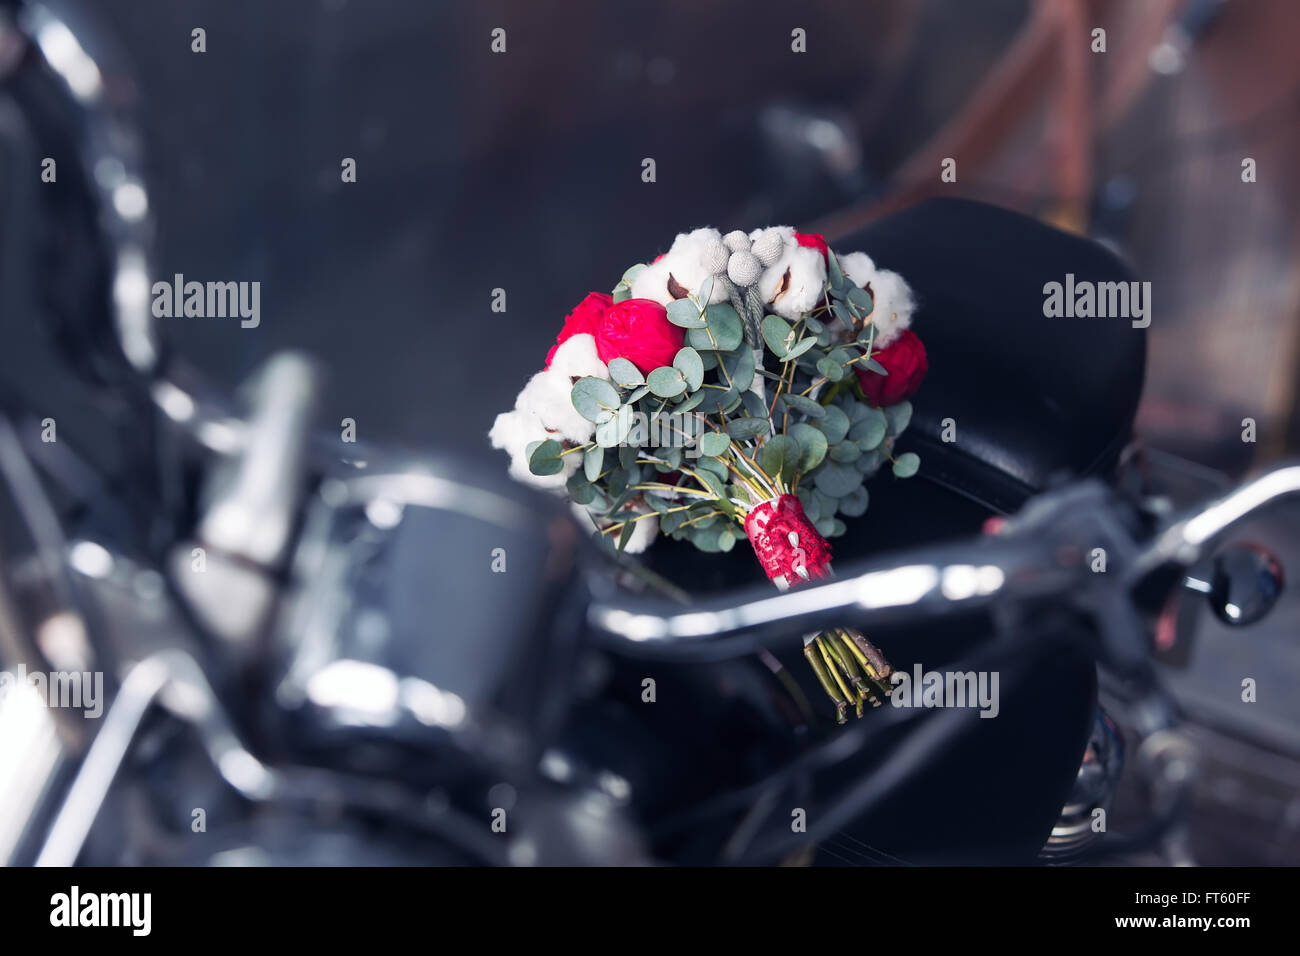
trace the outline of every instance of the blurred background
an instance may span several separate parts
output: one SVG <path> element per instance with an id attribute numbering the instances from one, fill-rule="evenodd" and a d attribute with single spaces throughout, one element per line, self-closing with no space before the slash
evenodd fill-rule
<path id="1" fill-rule="evenodd" d="M 1111 242 L 1153 286 L 1148 385 L 1138 428 L 1151 445 L 1234 475 L 1300 444 L 1296 386 L 1300 364 L 1300 185 L 1293 174 L 1300 124 L 1300 5 L 1290 0 L 812 0 L 796 5 L 703 0 L 401 2 L 397 0 L 101 0 L 91 11 L 118 36 L 136 75 L 158 233 L 158 274 L 262 281 L 263 322 L 255 331 L 225 320 L 163 320 L 181 354 L 230 385 L 277 348 L 306 347 L 331 366 L 327 420 L 355 417 L 363 438 L 487 453 L 484 434 L 588 288 L 610 288 L 627 265 L 662 252 L 680 228 L 782 222 L 843 236 L 885 211 L 934 193 L 984 198 Z M 486 343 L 497 353 L 481 368 L 449 359 Z M 358 182 L 339 182 L 343 156 L 358 160 Z M 956 183 L 939 181 L 941 160 L 959 158 Z M 1242 443 L 1240 420 L 1258 421 L 1258 443 Z M 207 53 L 191 53 L 190 30 L 207 30 Z M 508 313 L 491 312 L 492 289 L 507 289 Z M 656 159 L 657 183 L 641 182 L 642 158 Z M 507 52 L 490 51 L 493 28 L 507 30 Z M 791 52 L 793 28 L 806 30 L 807 54 Z M 1242 183 L 1244 157 L 1256 160 L 1258 182 Z M 1106 30 L 1106 53 L 1091 52 L 1095 28 Z"/>

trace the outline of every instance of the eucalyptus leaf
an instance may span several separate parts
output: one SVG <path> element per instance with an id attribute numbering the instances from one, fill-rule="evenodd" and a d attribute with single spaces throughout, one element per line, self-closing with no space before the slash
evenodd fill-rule
<path id="1" fill-rule="evenodd" d="M 851 423 L 846 414 L 837 405 L 830 405 L 825 407 L 826 414 L 824 419 L 818 423 L 818 427 L 822 430 L 830 444 L 834 444 L 843 440 L 846 436 Z"/>
<path id="2" fill-rule="evenodd" d="M 783 358 L 786 361 L 794 361 L 814 347 L 819 344 L 819 337 L 806 337 L 794 344 Z M 823 331 L 823 335 L 828 334 Z"/>
<path id="3" fill-rule="evenodd" d="M 630 520 L 626 520 L 620 532 L 617 547 L 618 553 L 622 553 L 635 531 L 635 522 Z"/>
<path id="4" fill-rule="evenodd" d="M 584 474 L 588 482 L 594 482 L 598 480 L 603 469 L 604 456 L 604 449 L 598 445 L 588 448 L 584 455 L 583 468 Z"/>
<path id="5" fill-rule="evenodd" d="M 748 417 L 759 418 L 764 420 L 768 419 L 768 406 L 760 396 L 751 391 L 745 391 L 741 396 L 741 403 Z"/>
<path id="6" fill-rule="evenodd" d="M 834 252 L 828 249 L 827 256 L 828 286 L 833 290 L 837 291 L 844 288 L 848 284 L 838 260 Z"/>
<path id="7" fill-rule="evenodd" d="M 560 473 L 563 469 L 563 460 L 559 457 L 563 449 L 559 442 L 552 439 L 542 441 L 529 455 L 529 469 L 532 474 L 545 477 Z"/>
<path id="8" fill-rule="evenodd" d="M 628 388 L 634 388 L 643 384 L 645 380 L 639 369 L 628 359 L 621 357 L 616 357 L 610 361 L 608 368 L 612 381 L 621 387 Z"/>
<path id="9" fill-rule="evenodd" d="M 574 407 L 585 419 L 599 425 L 609 421 L 620 406 L 620 401 L 617 390 L 609 382 L 599 378 L 588 376 L 579 379 L 573 386 L 571 393 L 571 401 Z"/>
<path id="10" fill-rule="evenodd" d="M 657 396 L 664 398 L 669 398 L 677 396 L 686 390 L 687 386 L 686 380 L 678 369 L 670 366 L 662 366 L 651 371 L 647 379 L 651 392 Z"/>
<path id="11" fill-rule="evenodd" d="M 885 414 L 878 409 L 863 405 L 857 406 L 865 409 L 869 414 L 853 424 L 848 433 L 848 438 L 856 443 L 861 450 L 865 452 L 875 449 L 885 437 L 888 423 Z"/>
<path id="12" fill-rule="evenodd" d="M 700 439 L 700 449 L 702 454 L 710 456 L 720 456 L 726 452 L 731 442 L 730 436 L 721 432 L 708 432 Z"/>
<path id="13" fill-rule="evenodd" d="M 847 440 L 838 443 L 831 447 L 829 452 L 829 456 L 833 461 L 841 463 L 851 463 L 857 460 L 861 456 L 862 451 L 856 443 Z"/>
<path id="14" fill-rule="evenodd" d="M 740 398 L 738 391 L 729 388 L 725 385 L 710 385 L 706 384 L 696 394 L 702 397 L 697 409 L 700 414 L 711 415 L 721 412 L 729 412 L 733 404 L 739 402 Z"/>
<path id="15" fill-rule="evenodd" d="M 739 347 L 743 340 L 743 325 L 739 316 L 730 304 L 718 303 L 707 307 L 705 314 L 707 328 L 689 328 L 686 343 L 699 350 L 731 351 Z"/>
<path id="16" fill-rule="evenodd" d="M 767 345 L 776 356 L 784 360 L 797 339 L 793 328 L 781 317 L 769 314 L 763 320 L 761 327 L 762 336 Z"/>
<path id="17" fill-rule="evenodd" d="M 801 446 L 796 438 L 782 434 L 771 437 L 759 450 L 759 462 L 764 472 L 771 476 L 780 476 L 782 480 L 788 482 L 792 481 L 798 471 L 801 454 Z"/>
<path id="18" fill-rule="evenodd" d="M 727 525 L 719 532 L 718 539 L 718 546 L 720 551 L 725 552 L 730 552 L 734 546 L 737 539 L 737 535 L 735 530 L 731 525 Z"/>
<path id="19" fill-rule="evenodd" d="M 839 507 L 839 499 L 830 496 L 815 488 L 812 491 L 812 496 L 816 504 L 818 512 L 820 518 L 826 519 L 830 519 L 834 517 Z"/>
<path id="20" fill-rule="evenodd" d="M 682 413 L 692 411 L 704 401 L 706 395 L 702 390 L 697 390 L 684 399 L 681 403 L 675 406 L 675 412 Z"/>
<path id="21" fill-rule="evenodd" d="M 728 470 L 726 464 L 722 462 L 719 458 L 712 456 L 702 456 L 696 463 L 696 470 L 706 470 L 714 474 L 725 481 L 728 477 Z"/>
<path id="22" fill-rule="evenodd" d="M 688 329 L 703 329 L 706 324 L 705 318 L 697 304 L 689 298 L 673 300 L 666 309 L 668 321 L 677 326 Z"/>
<path id="23" fill-rule="evenodd" d="M 824 434 L 817 428 L 810 424 L 801 422 L 794 425 L 790 428 L 790 435 L 798 441 L 801 451 L 799 466 L 800 472 L 806 473 L 817 467 L 827 455 L 828 443 Z"/>
<path id="24" fill-rule="evenodd" d="M 909 401 L 902 401 L 884 409 L 884 413 L 888 421 L 890 433 L 896 436 L 902 433 L 907 427 L 912 417 L 913 407 Z"/>
<path id="25" fill-rule="evenodd" d="M 752 385 L 755 373 L 755 360 L 753 350 L 747 347 L 743 347 L 736 350 L 720 354 L 722 366 L 726 373 L 727 378 L 737 392 L 746 393 Z"/>
<path id="26" fill-rule="evenodd" d="M 846 295 L 847 300 L 855 306 L 858 310 L 860 315 L 865 318 L 871 314 L 874 308 L 874 303 L 871 295 L 863 289 L 855 286 L 848 289 Z"/>
<path id="27" fill-rule="evenodd" d="M 861 486 L 862 480 L 861 474 L 851 466 L 828 461 L 819 468 L 814 477 L 817 489 L 834 498 L 839 499 L 848 495 Z"/>
<path id="28" fill-rule="evenodd" d="M 596 489 L 588 482 L 583 474 L 575 473 L 566 481 L 566 491 L 571 501 L 580 505 L 586 505 L 593 501 L 597 493 Z"/>
<path id="29" fill-rule="evenodd" d="M 898 456 L 895 460 L 893 466 L 893 472 L 896 477 L 903 478 L 907 478 L 916 474 L 920 464 L 919 455 L 909 452 Z"/>
<path id="30" fill-rule="evenodd" d="M 852 329 L 855 323 L 853 314 L 849 311 L 848 307 L 839 302 L 833 302 L 831 307 L 834 315 L 846 328 Z"/>
<path id="31" fill-rule="evenodd" d="M 704 369 L 699 353 L 693 348 L 689 346 L 685 346 L 677 352 L 673 362 L 673 367 L 677 369 L 685 379 L 688 389 L 692 391 L 699 389 L 703 381 Z"/>
<path id="32" fill-rule="evenodd" d="M 844 368 L 838 363 L 827 357 L 818 361 L 816 368 L 828 381 L 837 382 L 841 380 L 844 376 Z"/>
<path id="33" fill-rule="evenodd" d="M 864 486 L 859 488 L 839 501 L 839 510 L 845 515 L 851 517 L 859 517 L 867 510 L 869 499 L 868 491 Z"/>
<path id="34" fill-rule="evenodd" d="M 748 418 L 738 418 L 727 422 L 726 431 L 733 439 L 740 440 L 751 439 L 768 433 L 770 429 L 770 424 L 766 419 Z"/>
<path id="35" fill-rule="evenodd" d="M 719 497 L 725 496 L 726 490 L 726 481 L 711 471 L 707 470 L 697 471 L 700 478 L 708 487 L 710 492 Z"/>
<path id="36" fill-rule="evenodd" d="M 812 419 L 823 419 L 826 414 L 826 409 L 814 400 L 805 396 L 792 394 L 782 395 L 782 400 L 790 410 L 801 414 Z"/>

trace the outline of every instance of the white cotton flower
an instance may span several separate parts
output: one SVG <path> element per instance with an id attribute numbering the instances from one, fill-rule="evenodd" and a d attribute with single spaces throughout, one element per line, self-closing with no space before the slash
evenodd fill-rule
<path id="1" fill-rule="evenodd" d="M 582 416 L 573 405 L 571 396 L 573 383 L 568 375 L 559 370 L 554 360 L 551 368 L 534 374 L 517 397 L 516 409 L 538 420 L 554 438 L 580 444 L 590 441 L 594 433 L 595 425 Z"/>
<path id="2" fill-rule="evenodd" d="M 650 299 L 666 306 L 676 298 L 669 290 L 670 275 L 674 285 L 695 296 L 704 280 L 714 274 L 711 270 L 715 264 L 716 244 L 722 241 L 717 229 L 701 228 L 688 233 L 679 234 L 667 254 L 641 271 L 633 281 L 631 291 L 634 298 Z M 723 302 L 727 297 L 726 283 L 715 282 L 710 298 L 710 303 Z"/>
<path id="3" fill-rule="evenodd" d="M 634 523 L 632 534 L 624 548 L 624 553 L 643 553 L 655 539 L 658 533 L 659 517 L 642 518 Z M 571 508 L 580 525 L 585 529 L 595 532 L 600 531 L 602 527 L 606 527 L 612 522 L 599 522 L 585 506 L 571 503 Z M 611 531 L 612 543 L 617 544 L 618 536 Z"/>
<path id="4" fill-rule="evenodd" d="M 775 313 L 792 320 L 797 318 L 814 308 L 822 297 L 827 274 L 825 261 L 819 249 L 801 246 L 796 241 L 793 227 L 777 226 L 751 232 L 755 254 L 762 262 L 764 254 L 771 261 L 758 280 L 757 287 L 763 299 Z M 781 239 L 780 255 L 773 260 L 770 253 L 775 250 L 774 234 Z"/>
<path id="5" fill-rule="evenodd" d="M 902 276 L 889 270 L 878 269 L 867 253 L 855 252 L 838 257 L 842 270 L 846 276 L 858 286 L 869 289 L 873 296 L 874 304 L 871 321 L 876 328 L 874 343 L 877 348 L 886 347 L 894 342 L 902 332 L 910 326 L 915 307 L 914 295 Z"/>
<path id="6" fill-rule="evenodd" d="M 876 266 L 870 257 L 864 252 L 853 252 L 846 254 L 837 254 L 838 261 L 845 276 L 856 285 L 864 288 L 874 278 L 876 271 Z"/>
<path id="7" fill-rule="evenodd" d="M 877 270 L 871 283 L 874 305 L 871 320 L 876 329 L 874 343 L 877 348 L 889 347 L 909 326 L 916 306 L 912 291 L 902 276 L 889 270 Z"/>
<path id="8" fill-rule="evenodd" d="M 599 358 L 594 337 L 587 333 L 580 333 L 572 336 L 559 346 L 554 353 L 549 370 L 572 380 L 584 377 L 594 377 L 609 380 L 608 366 Z"/>
<path id="9" fill-rule="evenodd" d="M 505 452 L 510 456 L 509 475 L 520 482 L 545 489 L 558 490 L 563 488 L 566 481 L 578 468 L 580 456 L 576 454 L 563 457 L 564 466 L 561 472 L 550 476 L 537 476 L 530 471 L 528 461 L 528 446 L 533 442 L 558 437 L 548 433 L 543 423 L 526 412 L 517 409 L 497 415 L 489 434 L 491 446 Z"/>

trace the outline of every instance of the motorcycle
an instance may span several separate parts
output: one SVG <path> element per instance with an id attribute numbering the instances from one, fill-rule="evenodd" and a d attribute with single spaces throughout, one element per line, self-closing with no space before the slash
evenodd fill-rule
<path id="1" fill-rule="evenodd" d="M 880 490 L 869 535 L 851 534 L 837 554 L 838 578 L 782 594 L 756 584 L 743 556 L 693 558 L 665 543 L 642 564 L 614 563 L 586 539 L 558 503 L 450 454 L 405 455 L 312 429 L 322 370 L 300 354 L 274 355 L 236 396 L 212 388 L 169 351 L 151 307 L 149 198 L 113 63 L 43 6 L 0 2 L 0 137 L 21 164 L 59 156 L 58 190 L 18 189 L 5 202 L 6 276 L 36 275 L 44 327 L 74 378 L 91 390 L 99 427 L 68 438 L 44 398 L 6 388 L 0 420 L 0 473 L 5 491 L 0 661 L 22 676 L 0 700 L 0 856 L 9 864 L 453 864 L 532 865 L 1085 862 L 1159 845 L 1184 814 L 1194 756 L 1152 656 L 1151 631 L 1193 569 L 1236 524 L 1300 490 L 1300 465 L 1281 467 L 1185 512 L 1121 480 L 1146 355 L 1143 337 L 1121 325 L 1050 326 L 1036 302 L 981 301 L 981 285 L 1032 289 L 1009 278 L 1067 258 L 1078 274 L 1127 280 L 1127 269 L 1101 247 L 976 203 L 928 203 L 880 222 L 854 247 L 888 245 L 898 270 L 917 277 L 931 313 L 961 316 L 926 333 L 934 370 L 908 438 L 924 457 L 922 480 Z M 825 719 L 797 661 L 801 633 L 832 624 L 861 626 L 914 685 L 846 729 Z M 1262 620 L 1280 592 L 1282 571 L 1259 560 L 1226 579 L 1215 598 Z M 1151 809 L 1142 829 L 1119 837 L 1104 822 L 1126 765 L 1144 783 Z M 990 352 L 983 331 L 1001 322 L 1031 372 L 1014 380 L 957 358 Z M 1129 715 L 1137 738 L 1127 743 L 1099 701 L 1099 670 Z M 947 271 L 942 287 L 923 278 L 934 261 Z M 990 236 L 1028 252 L 1011 261 Z M 971 697 L 958 706 L 943 695 L 965 686 Z"/>

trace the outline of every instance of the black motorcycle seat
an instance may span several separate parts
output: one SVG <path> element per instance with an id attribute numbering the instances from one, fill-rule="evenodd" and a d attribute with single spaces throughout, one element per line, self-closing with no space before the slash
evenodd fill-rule
<path id="1" fill-rule="evenodd" d="M 914 289 L 918 306 L 911 326 L 926 346 L 930 372 L 914 400 L 914 420 L 901 444 L 921 454 L 923 476 L 999 512 L 1013 511 L 1056 476 L 1106 475 L 1128 440 L 1143 383 L 1146 347 L 1145 330 L 1128 317 L 1049 317 L 1045 314 L 1046 284 L 1134 282 L 1134 274 L 1116 255 L 1095 241 L 1052 228 L 1026 216 L 980 202 L 938 198 L 906 209 L 831 243 L 838 251 L 866 251 L 879 267 L 898 271 Z M 944 441 L 944 424 L 950 418 L 953 441 Z"/>

